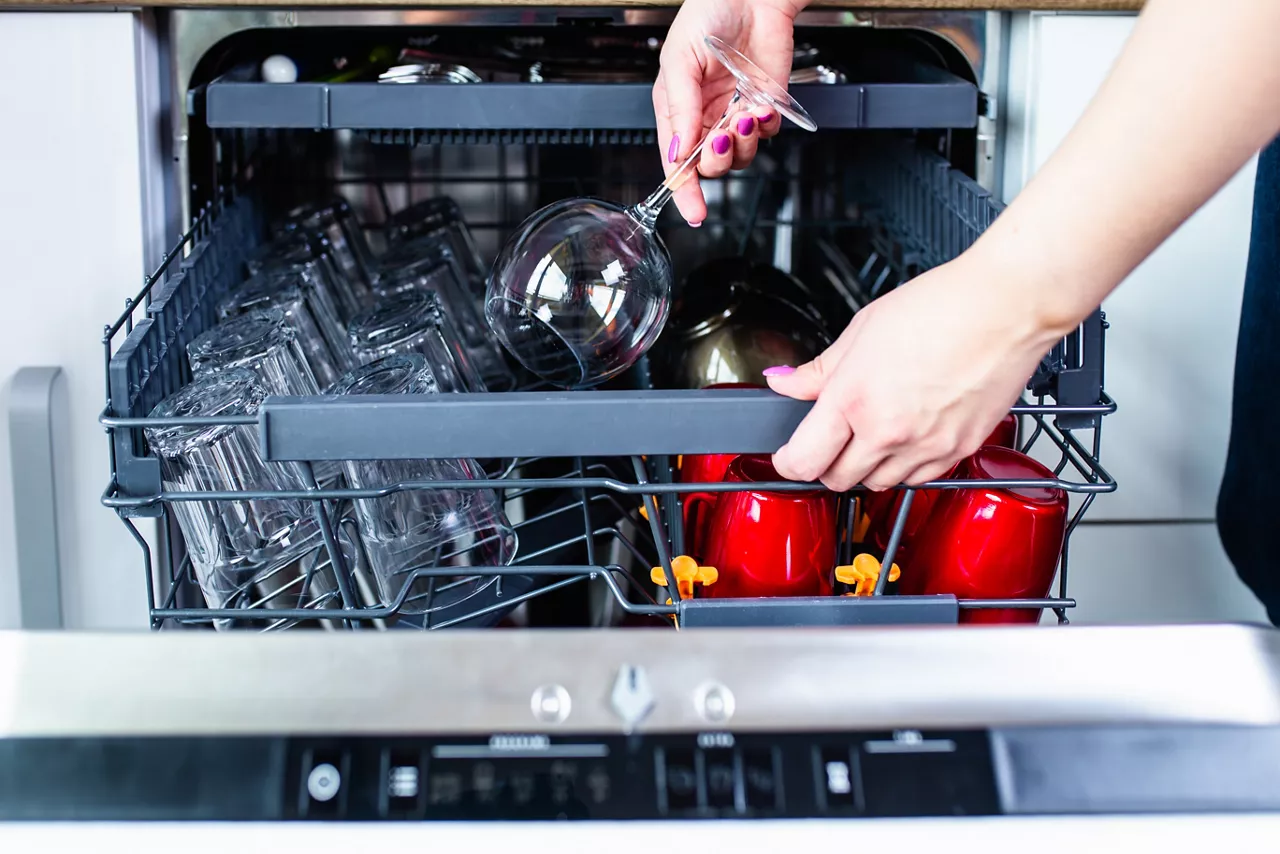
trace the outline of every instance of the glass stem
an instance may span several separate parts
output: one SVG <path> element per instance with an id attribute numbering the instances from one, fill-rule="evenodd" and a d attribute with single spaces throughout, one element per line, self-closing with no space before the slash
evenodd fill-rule
<path id="1" fill-rule="evenodd" d="M 676 191 L 696 173 L 701 153 L 708 140 L 718 132 L 727 128 L 736 104 L 740 101 L 739 93 L 735 92 L 720 119 L 709 130 L 687 158 L 643 202 L 633 208 L 632 213 L 642 226 L 650 230 L 655 226 L 658 215 Z"/>

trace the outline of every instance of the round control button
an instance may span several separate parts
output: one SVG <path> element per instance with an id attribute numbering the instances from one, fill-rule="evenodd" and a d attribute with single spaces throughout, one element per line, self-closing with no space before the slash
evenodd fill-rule
<path id="1" fill-rule="evenodd" d="M 327 802 L 334 798 L 338 793 L 341 783 L 341 777 L 339 771 L 333 764 L 324 763 L 314 767 L 307 778 L 307 789 L 311 798 L 319 802 Z"/>

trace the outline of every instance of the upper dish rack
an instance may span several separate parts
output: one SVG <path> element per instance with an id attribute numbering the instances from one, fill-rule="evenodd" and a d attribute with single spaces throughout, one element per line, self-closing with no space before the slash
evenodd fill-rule
<path id="1" fill-rule="evenodd" d="M 677 495 L 692 491 L 729 491 L 733 485 L 672 484 L 672 461 L 682 453 L 770 453 L 783 443 L 810 405 L 761 392 L 662 391 L 649 388 L 643 362 L 634 374 L 635 390 L 568 393 L 535 388 L 515 393 L 405 398 L 269 398 L 256 415 L 221 420 L 257 428 L 262 458 L 270 463 L 363 459 L 502 458 L 511 462 L 490 481 L 403 483 L 372 491 L 316 487 L 294 493 L 273 493 L 332 508 L 340 527 L 346 501 L 409 489 L 498 487 L 507 501 L 521 500 L 536 510 L 518 523 L 523 551 L 511 567 L 470 567 L 467 573 L 500 577 L 485 596 L 433 613 L 421 626 L 491 625 L 520 603 L 590 579 L 605 586 L 621 612 L 635 618 L 674 618 L 681 627 L 715 626 L 954 622 L 960 608 L 1050 608 L 1065 620 L 1068 548 L 1062 549 L 1057 596 L 1041 600 L 959 600 L 949 596 L 882 596 L 743 600 L 683 598 L 675 588 L 650 596 L 649 566 L 661 566 L 672 580 L 671 560 L 685 545 Z M 141 432 L 152 406 L 190 379 L 184 346 L 214 322 L 212 306 L 242 279 L 243 260 L 266 232 L 262 204 L 251 191 L 210 204 L 105 336 L 108 405 L 102 417 L 111 443 L 112 480 L 102 498 L 135 533 L 147 567 L 153 625 L 230 620 L 267 628 L 305 620 L 331 626 L 382 625 L 395 619 L 404 601 L 359 602 L 345 596 L 310 602 L 260 601 L 246 609 L 214 611 L 190 600 L 190 562 L 172 540 L 155 552 L 132 520 L 144 516 L 168 520 L 168 506 L 175 501 L 254 499 L 268 494 L 167 494 Z M 869 299 L 966 249 L 1000 211 L 988 194 L 936 154 L 892 141 L 869 141 L 839 177 L 848 205 L 809 222 L 802 214 L 751 223 L 859 237 L 844 244 L 853 288 Z M 1101 418 L 1115 409 L 1101 387 L 1103 319 L 1098 313 L 1047 357 L 1017 412 L 1031 429 L 1020 444 L 1026 449 L 1049 450 L 1056 461 L 1052 485 L 1076 495 L 1068 534 L 1098 494 L 1117 487 L 1099 461 Z M 854 552 L 854 501 L 843 499 L 840 560 L 846 564 Z M 456 577 L 457 567 L 423 567 L 413 577 Z M 351 571 L 341 553 L 318 556 L 338 571 Z M 892 557 L 905 516 L 905 506 L 885 554 Z M 779 168 L 767 180 L 785 183 L 797 179 Z M 955 482 L 939 482 L 930 488 L 957 488 Z M 1092 428 L 1087 443 L 1074 433 Z"/>

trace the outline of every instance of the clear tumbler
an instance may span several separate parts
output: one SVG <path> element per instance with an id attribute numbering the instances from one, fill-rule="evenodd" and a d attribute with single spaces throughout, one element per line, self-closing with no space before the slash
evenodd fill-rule
<path id="1" fill-rule="evenodd" d="M 366 289 L 371 285 L 374 272 L 374 258 L 364 234 L 356 219 L 351 206 L 343 199 L 336 197 L 321 203 L 304 205 L 289 212 L 278 230 L 281 235 L 298 232 L 325 237 L 332 248 L 334 259 L 339 269 L 345 276 Z"/>
<path id="2" fill-rule="evenodd" d="M 409 291 L 386 299 L 370 310 L 354 318 L 348 330 L 350 345 L 357 361 L 366 364 L 390 355 L 418 353 L 426 358 L 441 392 L 484 392 L 486 387 L 470 360 L 470 354 L 462 343 L 460 335 L 437 295 L 430 291 Z"/>
<path id="3" fill-rule="evenodd" d="M 397 247 L 383 256 L 377 290 L 378 294 L 389 295 L 414 290 L 431 290 L 438 294 L 446 312 L 456 324 L 471 361 L 490 390 L 509 390 L 515 385 L 514 377 L 498 343 L 492 335 L 482 317 L 472 288 L 467 285 L 469 275 L 459 255 L 443 238 L 443 232 L 429 234 Z"/>
<path id="4" fill-rule="evenodd" d="M 326 388 L 354 365 L 354 360 L 346 341 L 344 328 L 325 292 L 313 281 L 307 278 L 305 268 L 282 268 L 262 272 L 220 302 L 217 315 L 224 321 L 254 311 L 277 309 L 283 313 L 287 325 L 292 329 L 320 388 Z"/>
<path id="5" fill-rule="evenodd" d="M 356 516 L 370 566 L 384 604 L 392 605 L 404 598 L 400 614 L 424 614 L 453 607 L 487 589 L 497 578 L 459 574 L 465 577 L 409 579 L 415 570 L 432 567 L 508 566 L 517 554 L 517 535 L 503 511 L 499 497 L 493 489 L 414 488 L 377 498 L 355 500 Z M 416 354 L 390 356 L 354 370 L 332 390 L 341 395 L 437 394 L 440 390 L 424 357 Z M 384 460 L 376 461 L 348 461 L 343 464 L 349 484 L 356 489 L 379 488 L 411 481 L 484 480 L 484 475 L 475 460 Z"/>
<path id="6" fill-rule="evenodd" d="M 170 506 L 184 537 L 199 585 L 210 608 L 249 607 L 254 599 L 254 583 L 323 543 L 308 501 L 259 497 L 240 500 L 173 501 Z M 184 426 L 148 427 L 144 432 L 152 450 L 160 457 L 161 481 L 165 492 L 302 490 L 306 487 L 296 466 L 266 464 L 260 456 L 256 429 L 251 426 Z M 161 402 L 149 413 L 152 418 L 223 417 L 255 414 L 268 393 L 252 371 L 241 367 L 206 373 Z M 228 629 L 232 622 L 218 619 L 215 628 Z"/>

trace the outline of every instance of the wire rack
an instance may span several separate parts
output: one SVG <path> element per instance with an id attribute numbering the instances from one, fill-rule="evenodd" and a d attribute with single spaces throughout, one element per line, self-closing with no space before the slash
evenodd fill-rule
<path id="1" fill-rule="evenodd" d="M 1102 417 L 1115 409 L 1101 386 L 1103 320 L 1098 316 L 1049 354 L 1016 412 L 1024 426 L 1020 446 L 1053 468 L 1053 480 L 1033 482 L 1072 494 L 1072 511 L 1059 564 L 1056 595 L 1044 599 L 990 600 L 897 596 L 883 572 L 873 595 L 759 599 L 709 599 L 679 591 L 671 561 L 686 551 L 680 495 L 745 487 L 673 482 L 680 453 L 761 453 L 777 449 L 805 406 L 763 393 L 746 401 L 715 392 L 654 391 L 646 359 L 627 376 L 628 390 L 551 394 L 528 382 L 516 393 L 447 396 L 448 414 L 407 401 L 400 421 L 374 420 L 358 399 L 269 399 L 257 415 L 202 421 L 257 427 L 268 464 L 300 466 L 307 488 L 288 492 L 167 493 L 141 431 L 153 406 L 190 379 L 185 345 L 214 322 L 213 305 L 242 280 L 245 256 L 262 240 L 272 210 L 335 187 L 351 201 L 375 243 L 388 214 L 418 199 L 446 192 L 460 201 L 483 251 L 493 254 L 504 232 L 545 202 L 578 192 L 631 201 L 646 195 L 652 156 L 648 149 L 494 146 L 370 150 L 369 141 L 335 134 L 292 146 L 288 165 L 259 166 L 284 145 L 276 136 L 257 146 L 242 138 L 226 141 L 246 186 L 218 193 L 104 334 L 111 480 L 102 497 L 137 540 L 147 578 L 152 626 L 424 630 L 497 625 L 519 617 L 521 607 L 577 587 L 590 589 L 593 624 L 723 626 L 954 622 L 961 609 L 1004 608 L 1050 609 L 1066 621 L 1069 538 L 1097 494 L 1117 488 L 1100 461 Z M 936 154 L 894 137 L 858 142 L 858 156 L 838 158 L 780 143 L 749 172 L 706 186 L 711 215 L 696 237 L 672 224 L 666 231 L 678 274 L 714 250 L 762 256 L 829 285 L 832 313 L 851 312 L 915 274 L 963 252 L 1000 211 L 983 190 Z M 474 566 L 466 554 L 441 555 L 406 574 L 400 594 L 386 602 L 374 593 L 352 512 L 355 501 L 426 489 L 496 489 L 522 544 L 511 566 Z M 178 501 L 234 502 L 266 498 L 304 501 L 322 534 L 321 545 L 251 584 L 224 609 L 205 607 L 171 510 Z M 491 460 L 488 480 L 405 482 L 362 491 L 316 480 L 311 462 L 380 456 L 391 458 L 474 457 Z M 839 497 L 839 563 L 848 564 L 859 550 L 860 490 Z M 564 427 L 604 400 L 619 427 L 606 441 L 582 441 Z M 889 566 L 898 548 L 915 490 L 907 490 L 882 557 Z M 947 481 L 928 484 L 925 489 L 1028 486 L 1032 481 Z M 434 446 L 416 426 L 425 418 L 447 417 L 451 428 Z M 485 429 L 517 411 L 521 431 Z M 731 416 L 746 426 L 730 440 L 719 425 Z M 810 485 L 778 482 L 754 488 L 801 491 Z M 654 567 L 663 567 L 664 587 L 650 577 Z"/>

